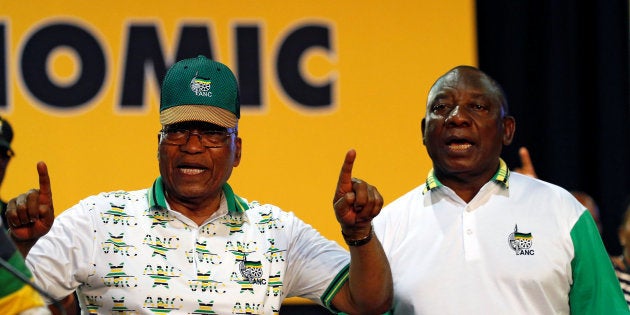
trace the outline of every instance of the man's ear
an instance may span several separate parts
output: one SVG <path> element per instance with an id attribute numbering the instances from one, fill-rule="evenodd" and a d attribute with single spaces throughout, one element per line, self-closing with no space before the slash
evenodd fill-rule
<path id="1" fill-rule="evenodd" d="M 157 139 L 157 159 L 159 160 L 160 153 L 159 150 L 160 138 L 161 136 L 158 132 Z"/>
<path id="2" fill-rule="evenodd" d="M 421 128 L 422 141 L 426 146 L 425 136 L 425 132 L 426 118 L 423 118 L 421 121 Z"/>
<path id="3" fill-rule="evenodd" d="M 514 117 L 510 116 L 505 116 L 502 123 L 503 125 L 503 145 L 506 146 L 512 143 L 515 131 L 515 121 Z"/>
<path id="4" fill-rule="evenodd" d="M 240 137 L 236 137 L 235 141 L 234 142 L 235 147 L 234 154 L 234 158 L 233 167 L 237 167 L 240 163 L 242 151 L 242 140 Z"/>

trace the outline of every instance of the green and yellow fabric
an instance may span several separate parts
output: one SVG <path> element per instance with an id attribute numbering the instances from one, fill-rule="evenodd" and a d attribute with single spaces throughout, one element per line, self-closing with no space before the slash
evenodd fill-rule
<path id="1" fill-rule="evenodd" d="M 30 286 L 22 281 L 5 267 L 0 267 L 0 303 L 0 314 L 18 314 L 23 311 L 33 308 L 45 306 L 44 302 L 40 295 Z M 32 277 L 30 272 L 26 266 L 23 258 L 19 251 L 17 251 L 14 245 L 4 229 L 0 229 L 0 257 L 16 270 L 23 274 L 28 280 Z"/>

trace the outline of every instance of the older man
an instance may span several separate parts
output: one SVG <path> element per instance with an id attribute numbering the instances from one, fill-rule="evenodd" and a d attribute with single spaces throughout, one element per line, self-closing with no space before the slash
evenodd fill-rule
<path id="1" fill-rule="evenodd" d="M 88 197 L 64 212 L 53 222 L 52 197 L 46 164 L 38 164 L 41 187 L 10 201 L 7 217 L 11 226 L 12 237 L 26 257 L 37 283 L 58 300 L 78 291 L 84 313 L 135 313 L 174 312 L 188 314 L 276 314 L 284 297 L 297 296 L 308 298 L 335 311 L 360 314 L 380 313 L 390 308 L 392 285 L 388 262 L 377 239 L 373 236 L 371 221 L 379 212 L 383 202 L 376 188 L 350 176 L 356 153 L 351 150 L 346 155 L 333 200 L 335 213 L 344 237 L 350 248 L 350 254 L 334 242 L 323 238 L 317 231 L 290 213 L 271 205 L 248 201 L 236 195 L 228 182 L 233 169 L 241 162 L 242 140 L 237 134 L 240 115 L 239 93 L 234 75 L 225 65 L 200 56 L 176 62 L 168 71 L 162 85 L 158 153 L 160 175 L 149 188 L 137 191 L 116 191 Z"/>

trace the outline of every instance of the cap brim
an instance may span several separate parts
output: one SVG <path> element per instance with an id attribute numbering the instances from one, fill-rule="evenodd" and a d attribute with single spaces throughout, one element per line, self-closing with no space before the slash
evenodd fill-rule
<path id="1" fill-rule="evenodd" d="M 163 125 L 167 125 L 181 122 L 192 121 L 199 121 L 206 122 L 227 128 L 233 128 L 237 126 L 238 120 L 234 114 L 227 110 L 218 107 L 205 105 L 181 105 L 177 106 L 171 107 L 160 112 L 160 123 Z"/>

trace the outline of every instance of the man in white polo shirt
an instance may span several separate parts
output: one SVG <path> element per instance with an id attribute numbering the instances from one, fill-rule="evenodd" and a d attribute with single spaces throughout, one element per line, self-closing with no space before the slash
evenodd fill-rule
<path id="1" fill-rule="evenodd" d="M 557 186 L 510 171 L 500 156 L 502 147 L 511 143 L 515 129 L 515 119 L 508 115 L 507 101 L 500 87 L 493 79 L 474 67 L 460 66 L 449 71 L 438 79 L 429 91 L 426 114 L 422 122 L 423 142 L 433 162 L 433 167 L 423 184 L 386 206 L 374 221 L 374 228 L 389 259 L 394 281 L 394 314 L 627 314 L 628 310 L 596 226 L 589 212 L 567 191 Z"/>

